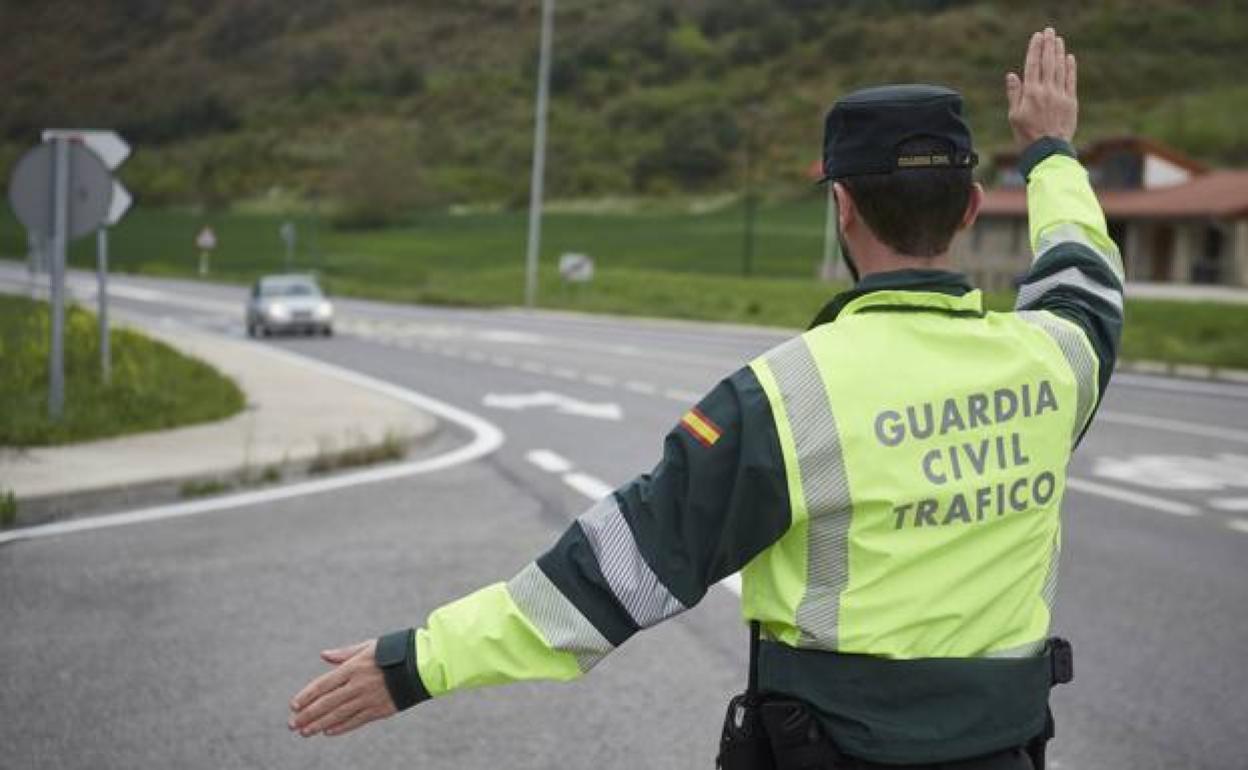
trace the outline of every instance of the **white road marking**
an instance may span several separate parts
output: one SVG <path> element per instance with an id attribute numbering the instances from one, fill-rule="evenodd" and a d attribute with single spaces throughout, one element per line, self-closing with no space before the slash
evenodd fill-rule
<path id="1" fill-rule="evenodd" d="M 607 387 L 615 387 L 617 380 L 609 376 L 598 374 L 591 374 L 586 376 L 586 381 L 592 384 Z"/>
<path id="2" fill-rule="evenodd" d="M 561 394 L 548 391 L 540 391 L 533 393 L 511 394 L 490 393 L 484 397 L 483 404 L 489 407 L 517 411 L 534 408 L 550 407 L 562 414 L 607 420 L 618 421 L 623 418 L 623 411 L 618 404 L 609 402 L 603 403 L 589 403 Z"/>
<path id="3" fill-rule="evenodd" d="M 459 349 L 447 347 L 443 347 L 438 350 L 442 355 L 453 358 L 458 358 L 463 355 Z"/>
<path id="4" fill-rule="evenodd" d="M 1179 516 L 1199 516 L 1201 512 L 1197 507 L 1186 503 L 1166 499 L 1147 494 L 1077 478 L 1067 477 L 1067 487 L 1076 491 L 1128 503 Z"/>
<path id="5" fill-rule="evenodd" d="M 579 380 L 580 376 L 579 373 L 571 369 L 563 367 L 557 367 L 551 370 L 551 374 L 556 377 L 571 380 Z"/>
<path id="6" fill-rule="evenodd" d="M 629 381 L 624 384 L 624 388 L 630 391 L 642 394 L 650 395 L 656 393 L 657 389 L 653 384 L 637 381 Z"/>
<path id="7" fill-rule="evenodd" d="M 1232 529 L 1244 533 L 1248 533 L 1248 521 L 1240 519 L 1234 519 L 1227 522 L 1227 526 Z"/>
<path id="8" fill-rule="evenodd" d="M 472 440 L 466 445 L 437 456 L 278 487 L 201 500 L 189 501 L 0 532 L 0 544 L 21 540 L 47 537 L 220 512 L 443 470 L 479 459 L 496 451 L 505 442 L 505 435 L 493 424 L 472 413 L 395 384 L 279 348 L 249 342 L 267 353 L 316 372 L 376 391 L 464 427 L 472 434 Z"/>
<path id="9" fill-rule="evenodd" d="M 565 473 L 562 478 L 565 484 L 593 500 L 600 500 L 615 491 L 613 487 L 592 476 L 578 472 Z"/>
<path id="10" fill-rule="evenodd" d="M 547 371 L 547 367 L 543 363 L 532 361 L 525 361 L 520 364 L 520 369 L 527 372 L 539 374 L 543 374 Z"/>
<path id="11" fill-rule="evenodd" d="M 1248 387 L 1227 384 L 1130 374 L 1116 373 L 1113 380 L 1115 384 L 1148 389 L 1244 399 L 1248 399 Z"/>
<path id="12" fill-rule="evenodd" d="M 1211 506 L 1220 510 L 1235 512 L 1248 512 L 1248 498 L 1222 498 L 1209 501 Z"/>
<path id="13" fill-rule="evenodd" d="M 1243 443 L 1248 443 L 1248 431 L 1151 416 L 1109 411 L 1101 411 L 1096 415 L 1095 421 L 1153 429 Z"/>
<path id="14" fill-rule="evenodd" d="M 666 389 L 663 394 L 666 398 L 680 402 L 689 404 L 697 402 L 701 398 L 701 394 L 690 391 L 679 389 Z"/>
<path id="15" fill-rule="evenodd" d="M 465 354 L 465 358 L 470 361 L 477 363 L 483 362 L 487 360 L 487 355 L 475 350 L 470 350 Z"/>
<path id="16" fill-rule="evenodd" d="M 494 356 L 489 359 L 491 363 L 497 366 L 508 368 L 515 367 L 515 360 L 506 356 Z"/>
<path id="17" fill-rule="evenodd" d="M 1093 473 L 1099 477 L 1153 489 L 1220 492 L 1224 490 L 1248 486 L 1248 457 L 1229 453 L 1223 453 L 1213 457 L 1181 455 L 1140 455 L 1123 458 L 1105 456 L 1096 458 Z"/>
<path id="18" fill-rule="evenodd" d="M 528 461 L 542 470 L 551 473 L 563 474 L 572 470 L 573 464 L 569 460 L 550 450 L 542 449 L 529 451 L 525 456 Z"/>

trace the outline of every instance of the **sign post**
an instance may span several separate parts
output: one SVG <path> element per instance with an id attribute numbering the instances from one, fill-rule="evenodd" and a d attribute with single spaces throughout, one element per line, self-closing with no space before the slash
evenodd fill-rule
<path id="1" fill-rule="evenodd" d="M 108 228 L 118 223 L 128 210 L 133 200 L 125 187 L 115 180 L 111 206 L 107 219 L 97 232 L 97 301 L 101 365 L 101 375 L 104 383 L 111 382 L 111 344 L 108 308 Z"/>
<path id="2" fill-rule="evenodd" d="M 279 234 L 285 245 L 285 262 L 284 267 L 286 273 L 290 273 L 292 268 L 296 243 L 297 233 L 295 224 L 291 221 L 285 221 L 279 229 Z"/>
<path id="3" fill-rule="evenodd" d="M 199 251 L 199 267 L 198 271 L 200 276 L 206 276 L 209 271 L 209 260 L 210 254 L 215 248 L 217 244 L 217 239 L 211 226 L 204 226 L 198 234 L 195 243 Z"/>
<path id="4" fill-rule="evenodd" d="M 15 166 L 10 180 L 9 195 L 10 203 L 19 220 L 47 249 L 50 276 L 49 413 L 52 419 L 59 420 L 63 413 L 65 396 L 64 360 L 64 286 L 68 240 L 85 235 L 96 229 L 106 218 L 113 193 L 113 179 L 104 163 L 81 143 L 61 135 L 28 151 Z"/>
<path id="5" fill-rule="evenodd" d="M 114 179 L 109 209 L 97 232 L 97 314 L 102 381 L 108 383 L 111 378 L 111 342 L 109 329 L 107 280 L 108 266 L 108 228 L 118 223 L 128 210 L 133 200 L 126 188 Z M 113 130 L 47 129 L 42 134 L 43 141 L 71 141 L 83 144 L 101 160 L 110 171 L 115 171 L 130 155 L 131 149 L 128 143 Z"/>

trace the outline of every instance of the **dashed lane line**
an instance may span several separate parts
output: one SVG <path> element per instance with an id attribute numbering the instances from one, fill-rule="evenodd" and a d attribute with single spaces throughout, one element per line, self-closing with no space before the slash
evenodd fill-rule
<path id="1" fill-rule="evenodd" d="M 529 451 L 525 456 L 528 461 L 542 470 L 551 473 L 565 473 L 571 471 L 573 466 L 570 461 L 553 451 L 542 449 Z"/>
<path id="2" fill-rule="evenodd" d="M 475 414 L 392 383 L 279 348 L 253 343 L 269 354 L 314 371 L 384 394 L 467 429 L 473 437 L 466 445 L 437 456 L 268 489 L 134 510 L 0 532 L 0 544 L 16 541 L 48 537 L 221 512 L 443 470 L 479 459 L 496 451 L 504 442 L 505 436 L 496 426 Z"/>
<path id="3" fill-rule="evenodd" d="M 640 381 L 630 380 L 624 384 L 624 389 L 637 393 L 647 395 L 652 395 L 657 392 L 657 388 L 652 384 Z"/>
<path id="4" fill-rule="evenodd" d="M 1078 478 L 1068 477 L 1066 483 L 1068 488 L 1086 494 L 1098 496 L 1147 508 L 1168 514 L 1187 517 L 1193 517 L 1201 515 L 1200 509 L 1190 504 L 1158 497 L 1148 494 Z"/>
<path id="5" fill-rule="evenodd" d="M 614 491 L 614 487 L 590 475 L 578 472 L 571 472 L 563 474 L 562 479 L 565 484 L 593 500 L 601 500 Z"/>
<path id="6" fill-rule="evenodd" d="M 617 384 L 617 380 L 609 376 L 598 374 L 588 374 L 585 379 L 589 383 L 603 387 L 613 387 Z"/>
<path id="7" fill-rule="evenodd" d="M 1232 512 L 1248 512 L 1248 498 L 1220 498 L 1209 501 L 1211 506 L 1220 510 Z"/>
<path id="8" fill-rule="evenodd" d="M 694 403 L 702 398 L 702 394 L 696 393 L 692 391 L 677 389 L 667 389 L 662 393 L 666 398 L 684 403 Z"/>

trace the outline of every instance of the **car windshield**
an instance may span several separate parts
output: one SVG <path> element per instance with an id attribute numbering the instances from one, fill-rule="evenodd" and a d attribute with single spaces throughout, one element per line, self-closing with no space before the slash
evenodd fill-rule
<path id="1" fill-rule="evenodd" d="M 313 282 L 306 280 L 294 280 L 284 279 L 282 280 L 266 280 L 261 282 L 260 295 L 267 297 L 314 297 L 322 295 L 319 287 Z"/>

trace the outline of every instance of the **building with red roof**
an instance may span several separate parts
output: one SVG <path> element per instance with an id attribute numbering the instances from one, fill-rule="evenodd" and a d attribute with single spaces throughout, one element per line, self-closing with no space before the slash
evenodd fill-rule
<path id="1" fill-rule="evenodd" d="M 1195 283 L 1248 287 L 1248 170 L 1214 169 L 1154 140 L 1138 137 L 1124 137 L 1100 141 L 1080 153 L 1107 216 L 1110 234 L 1121 248 L 1128 281 Z M 1017 170 L 1017 156 L 999 155 L 994 160 L 995 175 L 976 226 L 956 241 L 953 254 L 960 265 L 981 287 L 998 289 L 1010 288 L 1015 279 L 1031 263 L 1024 182 Z"/>

